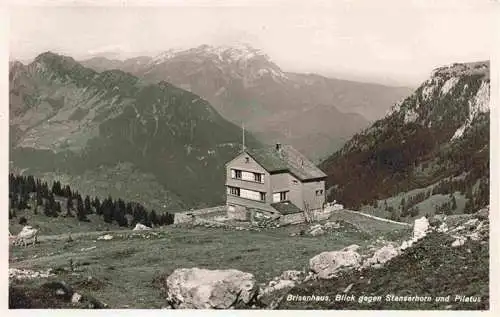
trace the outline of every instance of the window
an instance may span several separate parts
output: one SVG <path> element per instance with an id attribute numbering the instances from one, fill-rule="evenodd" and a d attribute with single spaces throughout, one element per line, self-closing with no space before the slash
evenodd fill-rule
<path id="1" fill-rule="evenodd" d="M 298 184 L 298 181 L 297 180 L 293 180 L 292 183 L 294 184 Z"/>
<path id="2" fill-rule="evenodd" d="M 237 179 L 254 182 L 263 183 L 265 183 L 264 182 L 263 178 L 264 174 L 251 172 L 243 171 L 241 170 L 231 169 L 231 176 L 233 179 Z"/>
<path id="3" fill-rule="evenodd" d="M 287 192 L 281 192 L 280 195 L 280 200 L 283 201 L 287 200 Z"/>
<path id="4" fill-rule="evenodd" d="M 316 196 L 320 196 L 323 195 L 323 191 L 321 188 L 320 190 L 316 190 Z"/>
<path id="5" fill-rule="evenodd" d="M 261 201 L 265 201 L 265 198 L 266 194 L 262 192 L 260 194 L 260 199 Z"/>
<path id="6" fill-rule="evenodd" d="M 259 183 L 263 183 L 263 174 L 258 173 L 254 173 L 254 181 Z"/>
<path id="7" fill-rule="evenodd" d="M 245 157 L 245 163 L 249 163 L 250 162 L 249 157 Z"/>
<path id="8" fill-rule="evenodd" d="M 240 196 L 240 189 L 236 187 L 232 187 L 228 186 L 228 194 L 236 196 Z"/>
<path id="9" fill-rule="evenodd" d="M 231 177 L 234 179 L 241 179 L 242 177 L 242 172 L 243 171 L 239 170 L 232 169 L 231 172 Z"/>
<path id="10" fill-rule="evenodd" d="M 265 201 L 265 193 L 251 190 L 244 189 L 240 189 L 240 197 L 252 200 L 259 201 Z"/>
<path id="11" fill-rule="evenodd" d="M 288 200 L 288 192 L 286 191 L 281 192 L 273 193 L 273 202 L 279 202 Z"/>

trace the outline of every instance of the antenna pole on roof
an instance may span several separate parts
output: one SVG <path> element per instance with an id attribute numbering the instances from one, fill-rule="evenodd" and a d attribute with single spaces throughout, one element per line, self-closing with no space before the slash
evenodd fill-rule
<path id="1" fill-rule="evenodd" d="M 242 148 L 244 152 L 246 150 L 245 143 L 245 127 L 243 122 L 242 125 Z"/>

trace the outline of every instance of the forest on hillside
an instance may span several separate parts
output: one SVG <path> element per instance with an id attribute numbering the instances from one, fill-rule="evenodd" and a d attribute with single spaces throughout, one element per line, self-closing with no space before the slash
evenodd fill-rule
<path id="1" fill-rule="evenodd" d="M 120 198 L 114 199 L 109 196 L 105 199 L 101 201 L 98 197 L 82 196 L 79 192 L 71 189 L 70 185 L 63 185 L 58 181 L 53 182 L 51 186 L 46 182 L 31 176 L 15 175 L 11 173 L 9 175 L 9 219 L 17 218 L 17 213 L 22 210 L 30 210 L 36 214 L 40 213 L 48 217 L 73 217 L 76 221 L 90 222 L 88 215 L 95 214 L 101 217 L 105 223 L 111 224 L 115 223 L 121 227 L 134 227 L 138 222 L 150 227 L 168 225 L 174 223 L 174 214 L 166 212 L 160 214 L 153 210 L 148 211 L 144 206 L 139 203 L 124 200 Z M 21 224 L 27 220 L 23 217 L 20 217 L 19 222 Z"/>

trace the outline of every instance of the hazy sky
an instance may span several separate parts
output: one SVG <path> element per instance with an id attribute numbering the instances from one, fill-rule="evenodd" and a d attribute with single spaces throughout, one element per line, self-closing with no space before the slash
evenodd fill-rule
<path id="1" fill-rule="evenodd" d="M 64 53 L 79 59 L 93 53 L 110 50 L 131 54 L 154 53 L 172 48 L 187 48 L 205 44 L 230 44 L 236 42 L 245 42 L 264 51 L 285 71 L 317 72 L 327 75 L 351 76 L 381 81 L 415 85 L 427 77 L 434 67 L 457 62 L 490 59 L 495 29 L 493 14 L 498 13 L 498 2 L 491 0 L 393 0 L 363 0 L 301 1 L 295 0 L 279 1 L 230 1 L 233 5 L 215 5 L 221 1 L 198 1 L 182 1 L 191 5 L 181 5 L 179 1 L 170 1 L 170 6 L 119 7 L 115 6 L 19 7 L 12 9 L 10 17 L 10 50 L 12 58 L 26 60 L 48 50 Z M 99 1 L 107 4 L 127 1 Z"/>

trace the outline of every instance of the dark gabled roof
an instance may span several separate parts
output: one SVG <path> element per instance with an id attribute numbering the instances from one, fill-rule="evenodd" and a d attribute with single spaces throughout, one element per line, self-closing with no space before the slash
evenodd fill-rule
<path id="1" fill-rule="evenodd" d="M 277 210 L 280 214 L 285 215 L 298 213 L 302 212 L 298 207 L 289 201 L 282 201 L 284 202 L 272 203 L 271 205 L 273 208 Z"/>
<path id="2" fill-rule="evenodd" d="M 290 145 L 282 145 L 279 151 L 274 147 L 247 150 L 248 154 L 254 158 L 260 165 L 270 173 L 286 171 L 290 172 L 302 181 L 312 179 L 323 178 L 327 176 L 326 174 L 317 167 L 308 159 Z"/>

